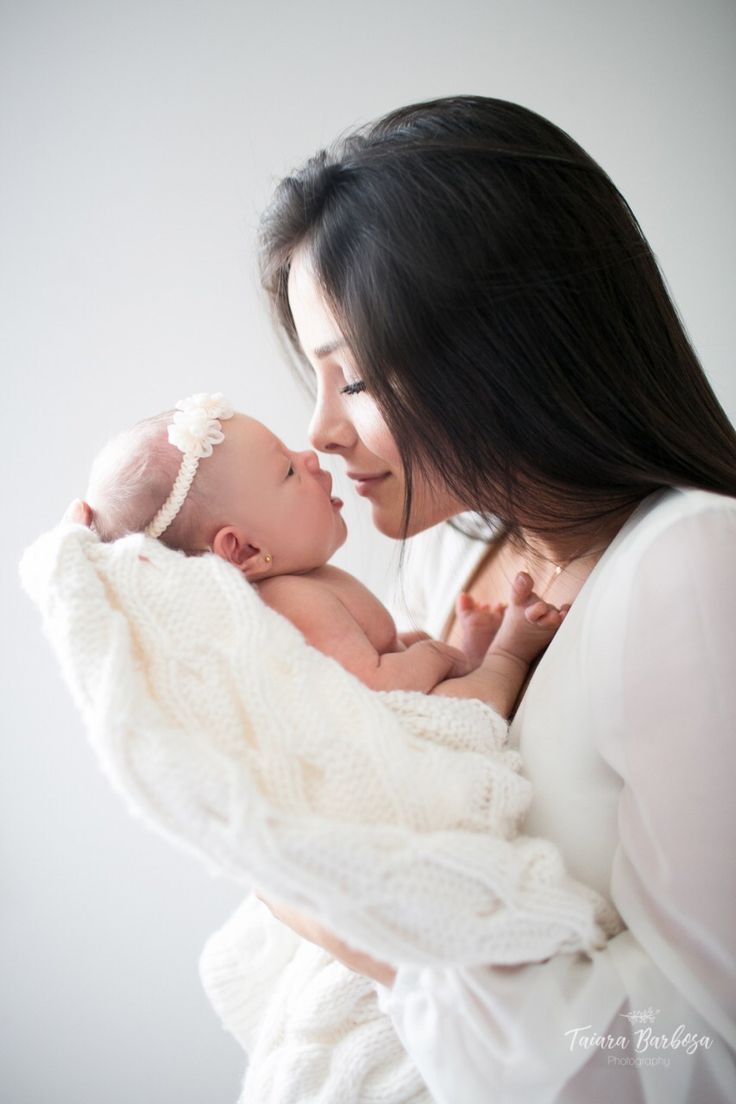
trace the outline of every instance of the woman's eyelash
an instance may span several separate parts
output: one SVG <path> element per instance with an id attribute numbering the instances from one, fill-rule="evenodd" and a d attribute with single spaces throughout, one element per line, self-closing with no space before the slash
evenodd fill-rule
<path id="1" fill-rule="evenodd" d="M 340 394 L 349 395 L 357 394 L 366 390 L 366 384 L 362 381 L 356 381 L 356 382 L 348 384 L 340 389 Z"/>

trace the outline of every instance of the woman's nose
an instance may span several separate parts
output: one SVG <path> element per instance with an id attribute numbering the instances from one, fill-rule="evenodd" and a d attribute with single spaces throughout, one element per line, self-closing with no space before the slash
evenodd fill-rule
<path id="1" fill-rule="evenodd" d="M 327 402 L 324 398 L 318 397 L 309 426 L 309 439 L 314 448 L 321 452 L 332 453 L 338 453 L 351 447 L 356 442 L 356 434 L 353 425 L 346 416 L 341 403 L 337 402 Z"/>

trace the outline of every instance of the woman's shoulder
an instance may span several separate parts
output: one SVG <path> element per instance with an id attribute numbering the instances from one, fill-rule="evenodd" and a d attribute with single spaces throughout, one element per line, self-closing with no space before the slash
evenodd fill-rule
<path id="1" fill-rule="evenodd" d="M 732 570 L 736 552 L 736 498 L 698 490 L 673 488 L 658 492 L 641 503 L 616 538 L 581 593 L 572 627 L 579 626 L 579 653 L 585 666 L 584 681 L 592 698 L 605 702 L 614 721 L 622 705 L 611 706 L 622 686 L 626 685 L 626 701 L 631 701 L 632 686 L 643 687 L 648 681 L 663 694 L 683 677 L 692 678 L 700 654 L 733 656 L 736 600 L 736 573 Z M 705 686 L 705 674 L 697 675 Z"/>
<path id="2" fill-rule="evenodd" d="M 614 621 L 627 606 L 626 596 L 642 593 L 643 580 L 647 578 L 646 595 L 670 595 L 683 581 L 716 566 L 721 575 L 724 562 L 733 561 L 736 551 L 736 498 L 701 490 L 686 488 L 665 488 L 650 495 L 639 504 L 614 539 L 592 574 L 582 593 L 586 599 L 577 606 L 587 609 L 593 620 L 599 620 L 593 615 L 605 607 L 606 617 Z"/>
<path id="3" fill-rule="evenodd" d="M 732 602 L 736 578 L 731 566 L 736 555 L 736 498 L 700 490 L 683 488 L 667 488 L 650 496 L 639 505 L 612 543 L 591 579 L 588 603 L 590 614 L 606 611 L 606 621 L 616 624 L 632 605 L 644 604 L 660 610 L 670 603 L 694 600 L 696 590 L 700 593 L 706 580 L 709 594 L 713 593 L 712 583 L 717 579 L 725 601 Z"/>
<path id="4" fill-rule="evenodd" d="M 651 502 L 647 515 L 663 526 L 687 517 L 702 516 L 707 514 L 715 516 L 732 517 L 736 514 L 736 498 L 731 496 L 694 488 L 674 487 L 655 493 L 641 505 L 645 506 Z"/>
<path id="5" fill-rule="evenodd" d="M 625 553 L 629 556 L 644 555 L 651 546 L 665 544 L 676 546 L 686 534 L 697 534 L 703 537 L 707 534 L 734 532 L 736 524 L 736 498 L 699 489 L 676 487 L 658 491 L 646 498 L 633 513 L 612 545 L 612 552 Z"/>

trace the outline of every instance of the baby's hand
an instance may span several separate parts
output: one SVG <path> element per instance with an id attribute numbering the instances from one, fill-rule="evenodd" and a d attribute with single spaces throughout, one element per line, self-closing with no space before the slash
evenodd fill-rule
<path id="1" fill-rule="evenodd" d="M 491 609 L 490 605 L 477 603 L 470 594 L 463 592 L 458 596 L 455 607 L 455 611 L 462 633 L 462 648 L 473 670 L 481 663 L 503 620 L 505 606 L 499 602 Z"/>
<path id="2" fill-rule="evenodd" d="M 555 635 L 570 608 L 569 603 L 558 608 L 539 598 L 533 591 L 533 580 L 527 572 L 519 572 L 512 585 L 509 605 L 506 609 L 501 625 L 495 635 L 493 642 L 494 649 L 502 650 L 528 664 L 537 658 Z"/>

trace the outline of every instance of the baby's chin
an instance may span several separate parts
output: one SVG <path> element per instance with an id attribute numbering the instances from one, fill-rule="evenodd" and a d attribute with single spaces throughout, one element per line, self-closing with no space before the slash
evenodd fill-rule
<path id="1" fill-rule="evenodd" d="M 342 524 L 342 535 L 338 539 L 334 551 L 336 551 L 343 546 L 346 542 L 348 535 L 348 529 L 346 524 L 344 520 L 341 515 L 340 520 Z"/>

